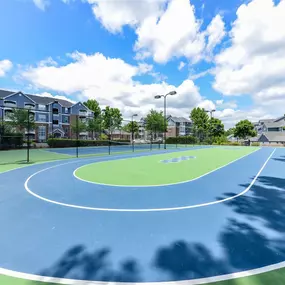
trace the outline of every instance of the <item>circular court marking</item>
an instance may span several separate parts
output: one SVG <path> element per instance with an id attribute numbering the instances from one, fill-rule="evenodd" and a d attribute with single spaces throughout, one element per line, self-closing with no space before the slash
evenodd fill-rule
<path id="1" fill-rule="evenodd" d="M 24 185 L 27 192 L 28 192 L 35 197 L 44 201 L 62 206 L 80 209 L 96 211 L 122 212 L 151 212 L 168 211 L 183 210 L 195 208 L 208 206 L 225 202 L 236 198 L 243 195 L 250 190 L 261 173 L 273 155 L 276 150 L 275 148 L 269 156 L 259 171 L 246 189 L 238 194 L 227 198 L 211 202 L 193 205 L 177 207 L 161 208 L 139 209 L 129 209 L 109 208 L 89 207 L 73 204 L 59 202 L 54 200 L 43 197 L 33 192 L 28 186 L 29 182 L 32 178 L 38 174 L 48 170 L 54 168 L 68 164 L 74 163 L 75 162 L 61 164 L 43 169 L 33 174 L 26 180 Z"/>

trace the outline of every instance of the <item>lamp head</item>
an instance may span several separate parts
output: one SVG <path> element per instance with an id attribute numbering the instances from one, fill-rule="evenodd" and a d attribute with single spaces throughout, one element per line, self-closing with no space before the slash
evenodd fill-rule
<path id="1" fill-rule="evenodd" d="M 154 96 L 155 99 L 159 99 L 163 96 L 159 95 Z"/>
<path id="2" fill-rule="evenodd" d="M 170 96 L 175 95 L 178 93 L 176 91 L 172 91 L 167 94 L 168 95 L 172 95 Z"/>

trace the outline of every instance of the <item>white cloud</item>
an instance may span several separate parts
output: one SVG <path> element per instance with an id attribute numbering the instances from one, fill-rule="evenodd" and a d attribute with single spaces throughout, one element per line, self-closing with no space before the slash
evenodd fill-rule
<path id="1" fill-rule="evenodd" d="M 65 96 L 61 95 L 54 95 L 48 92 L 43 92 L 41 93 L 37 93 L 36 95 L 45 97 L 49 97 L 53 98 L 58 99 L 66 100 L 72 103 L 76 103 L 77 102 Z"/>
<path id="2" fill-rule="evenodd" d="M 1 61 L 0 59 L 0 77 L 4 77 L 8 71 L 12 69 L 13 65 L 11 61 L 6 59 Z"/>
<path id="3" fill-rule="evenodd" d="M 178 69 L 179 71 L 183 69 L 185 66 L 186 65 L 185 62 L 181 61 L 179 64 Z"/>
<path id="4" fill-rule="evenodd" d="M 217 106 L 217 108 L 222 109 L 230 108 L 231 109 L 236 109 L 238 107 L 236 102 L 234 101 L 230 101 L 226 102 L 223 100 L 216 100 L 216 102 L 215 102 Z"/>
<path id="5" fill-rule="evenodd" d="M 88 55 L 77 52 L 71 55 L 72 62 L 62 66 L 50 66 L 49 64 L 32 66 L 21 72 L 21 77 L 25 79 L 35 87 L 41 90 L 52 90 L 56 92 L 62 93 L 76 100 L 85 100 L 89 98 L 95 98 L 103 107 L 107 105 L 120 108 L 125 117 L 129 117 L 134 112 L 144 116 L 151 108 L 163 109 L 163 100 L 154 100 L 154 96 L 158 94 L 165 94 L 172 90 L 176 90 L 178 95 L 168 97 L 168 111 L 177 114 L 183 114 L 187 115 L 193 107 L 203 104 L 204 100 L 199 93 L 199 90 L 192 80 L 186 80 L 177 86 L 171 85 L 164 81 L 160 83 L 147 84 L 143 84 L 132 78 L 139 75 L 143 72 L 147 72 L 151 71 L 151 66 L 145 65 L 141 65 L 135 66 L 128 64 L 121 59 L 113 58 L 108 58 L 99 53 Z M 211 102 L 206 100 L 207 104 Z"/>
<path id="6" fill-rule="evenodd" d="M 47 6 L 49 5 L 49 1 L 47 0 L 33 0 L 34 4 L 40 9 L 44 11 Z"/>
<path id="7" fill-rule="evenodd" d="M 124 25 L 136 26 L 146 18 L 150 16 L 155 16 L 160 15 L 164 4 L 169 0 L 139 0 L 141 1 L 133 0 L 114 0 L 110 1 L 102 0 L 87 0 L 88 3 L 91 4 L 92 10 L 97 19 L 99 20 L 106 29 L 113 33 L 120 32 Z"/>
<path id="8" fill-rule="evenodd" d="M 91 6 L 96 19 L 109 31 L 113 33 L 122 32 L 122 27 L 127 25 L 134 29 L 137 36 L 137 40 L 134 47 L 136 52 L 136 59 L 141 60 L 151 56 L 157 62 L 164 63 L 175 57 L 183 56 L 195 63 L 211 54 L 213 48 L 220 43 L 225 34 L 224 27 L 224 23 L 220 15 L 215 16 L 205 31 L 200 31 L 201 21 L 195 17 L 195 9 L 189 0 L 124 0 L 114 0 L 110 1 L 102 0 L 81 0 L 88 2 Z"/>
<path id="9" fill-rule="evenodd" d="M 223 21 L 221 16 L 218 13 L 212 20 L 208 27 L 207 26 L 208 41 L 206 49 L 211 53 L 212 50 L 221 42 L 225 35 L 226 34 L 225 29 L 225 25 Z"/>
<path id="10" fill-rule="evenodd" d="M 281 0 L 276 6 L 272 0 L 254 0 L 250 3 L 241 5 L 237 11 L 237 18 L 232 27 L 230 32 L 231 40 L 231 45 L 219 54 L 215 59 L 217 64 L 215 72 L 215 79 L 214 88 L 226 95 L 237 95 L 250 94 L 256 103 L 269 103 L 270 100 L 285 98 L 285 28 L 285 1 Z"/>

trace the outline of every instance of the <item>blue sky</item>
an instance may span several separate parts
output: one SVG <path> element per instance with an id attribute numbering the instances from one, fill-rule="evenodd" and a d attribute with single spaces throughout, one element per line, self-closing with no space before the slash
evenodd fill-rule
<path id="1" fill-rule="evenodd" d="M 153 99 L 154 95 L 175 89 L 178 93 L 177 98 L 170 98 L 168 104 L 170 114 L 188 116 L 193 107 L 199 106 L 209 109 L 217 109 L 216 116 L 222 119 L 227 127 L 244 118 L 255 120 L 262 118 L 280 116 L 285 112 L 281 104 L 285 98 L 285 32 L 281 27 L 285 25 L 285 1 L 261 0 L 246 1 L 236 0 L 209 1 L 199 0 L 43 0 L 10 0 L 0 2 L 0 32 L 1 38 L 0 53 L 0 89 L 10 89 L 50 96 L 64 96 L 72 100 L 97 99 L 102 106 L 109 105 L 120 108 L 126 118 L 135 112 L 143 116 L 152 108 L 161 108 L 163 103 Z"/>

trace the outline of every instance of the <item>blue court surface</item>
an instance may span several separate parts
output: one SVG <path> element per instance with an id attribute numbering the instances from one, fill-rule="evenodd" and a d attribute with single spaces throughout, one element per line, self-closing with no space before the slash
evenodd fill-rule
<path id="1" fill-rule="evenodd" d="M 239 277 L 267 271 L 285 266 L 285 149 L 268 147 L 259 149 L 195 180 L 177 184 L 152 187 L 118 187 L 85 182 L 73 175 L 76 169 L 87 164 L 113 160 L 142 157 L 165 153 L 180 153 L 179 149 L 154 151 L 150 153 L 131 153 L 118 156 L 74 159 L 38 164 L 6 172 L 0 174 L 0 222 L 1 226 L 0 245 L 0 273 L 37 280 L 44 279 L 44 276 L 53 277 L 56 283 L 65 279 L 95 281 L 120 282 L 157 282 L 190 280 L 188 284 L 205 284 L 209 282 L 231 279 L 236 272 Z M 195 155 L 195 159 L 189 159 L 184 163 L 194 163 L 199 160 L 199 155 Z M 204 152 L 207 148 L 198 150 Z"/>

